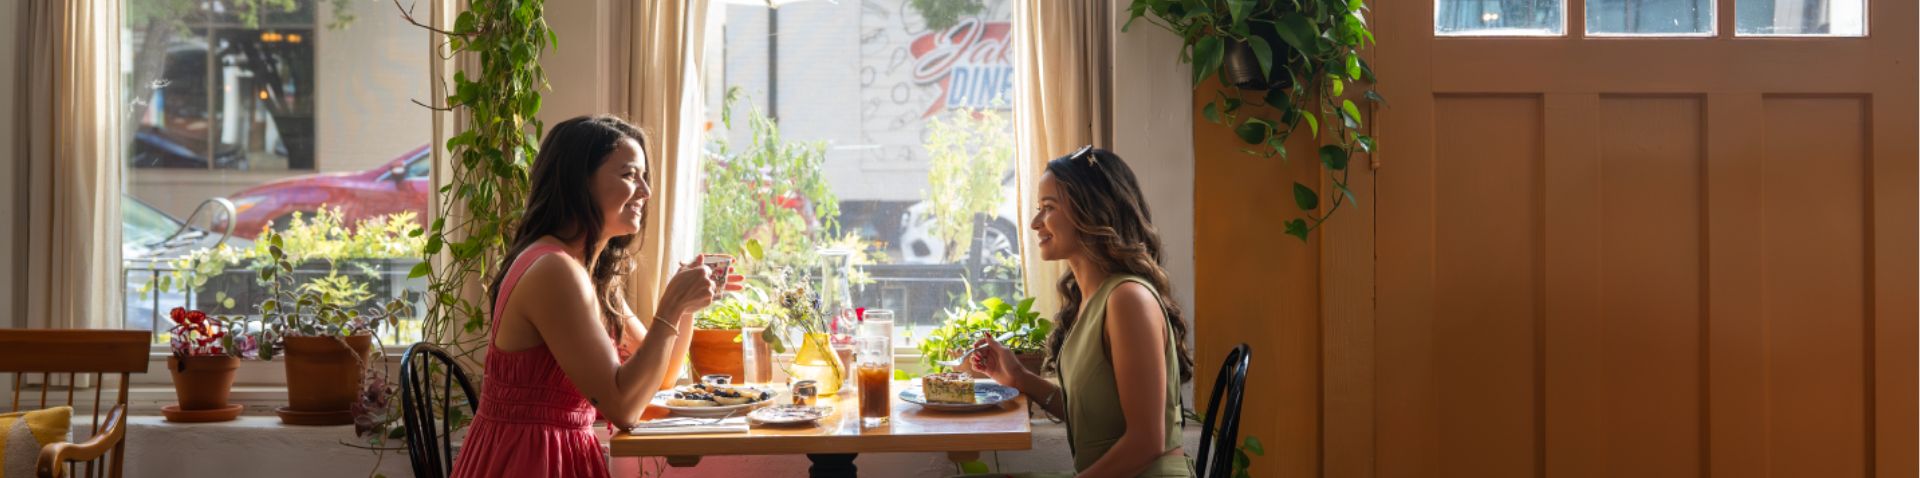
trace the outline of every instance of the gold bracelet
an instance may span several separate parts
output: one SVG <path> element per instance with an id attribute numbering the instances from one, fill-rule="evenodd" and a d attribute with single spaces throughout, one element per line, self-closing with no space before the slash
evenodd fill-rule
<path id="1" fill-rule="evenodd" d="M 659 326 L 663 326 L 667 327 L 672 334 L 677 335 L 679 333 L 676 326 L 669 322 L 661 320 L 657 315 L 654 319 L 655 325 Z"/>

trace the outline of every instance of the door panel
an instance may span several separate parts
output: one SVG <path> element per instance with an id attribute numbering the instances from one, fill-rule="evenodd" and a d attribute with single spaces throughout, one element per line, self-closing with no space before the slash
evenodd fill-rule
<path id="1" fill-rule="evenodd" d="M 1867 467 L 1866 444 L 1872 416 L 1866 412 L 1870 393 L 1868 373 L 1871 327 L 1867 320 L 1867 196 L 1865 140 L 1865 102 L 1856 97 L 1769 97 L 1763 99 L 1765 128 L 1782 134 L 1768 134 L 1762 170 L 1762 317 L 1767 334 L 1765 363 L 1768 403 L 1770 470 L 1777 476 L 1863 476 Z"/>
<path id="2" fill-rule="evenodd" d="M 1717 0 L 1717 35 L 1706 38 L 1586 38 L 1582 21 L 1589 0 L 1567 0 L 1568 35 L 1540 39 L 1434 36 L 1434 4 L 1429 0 L 1377 5 L 1379 90 L 1393 102 L 1379 111 L 1380 169 L 1375 172 L 1373 319 L 1371 379 L 1378 394 L 1370 464 L 1376 476 L 1910 477 L 1916 475 L 1917 289 L 1916 231 L 1920 231 L 1916 87 L 1916 8 L 1913 2 L 1882 0 L 1869 5 L 1869 36 L 1856 38 L 1735 38 L 1732 0 Z M 1328 456 L 1351 456 L 1329 444 Z"/>
<path id="3" fill-rule="evenodd" d="M 1451 319 L 1435 323 L 1432 331 L 1438 348 L 1431 357 L 1438 381 L 1454 385 L 1435 390 L 1441 433 L 1466 439 L 1440 441 L 1439 453 L 1450 465 L 1475 470 L 1485 477 L 1532 477 L 1538 465 L 1540 370 L 1537 342 L 1540 315 L 1541 231 L 1540 171 L 1542 151 L 1541 98 L 1520 96 L 1451 96 L 1436 98 L 1437 153 L 1459 159 L 1436 172 L 1434 214 L 1442 226 L 1434 234 L 1440 253 L 1435 259 L 1436 315 Z"/>
<path id="4" fill-rule="evenodd" d="M 1704 328 L 1703 286 L 1704 121 L 1703 101 L 1698 97 L 1601 96 L 1597 128 L 1599 173 L 1573 186 L 1598 191 L 1593 220 L 1598 228 L 1597 275 L 1576 286 L 1593 288 L 1577 292 L 1600 298 L 1593 317 L 1600 331 L 1594 337 L 1600 371 L 1591 378 L 1597 397 L 1604 468 L 1613 476 L 1660 477 L 1698 476 L 1703 448 L 1702 423 Z M 1587 378 L 1571 374 L 1554 377 L 1580 381 Z M 1569 342 L 1586 337 L 1555 337 Z"/>

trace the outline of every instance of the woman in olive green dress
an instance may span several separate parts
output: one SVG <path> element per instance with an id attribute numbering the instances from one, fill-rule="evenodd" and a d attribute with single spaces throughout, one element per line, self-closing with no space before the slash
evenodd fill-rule
<path id="1" fill-rule="evenodd" d="M 1057 373 L 1057 383 L 1021 366 L 1010 350 L 986 337 L 975 345 L 985 347 L 972 356 L 972 365 L 998 382 L 1018 388 L 1035 405 L 1065 420 L 1077 475 L 1095 477 L 1190 477 L 1193 473 L 1182 450 L 1180 384 L 1190 380 L 1194 365 L 1185 341 L 1187 330 L 1177 303 L 1164 297 L 1172 290 L 1162 263 L 1161 242 L 1134 174 L 1116 154 L 1090 147 L 1049 162 L 1038 187 L 1038 208 L 1030 225 L 1039 237 L 1038 249 L 1042 260 L 1066 261 L 1071 271 L 1057 284 L 1063 305 L 1055 317 L 1057 328 L 1049 335 L 1047 368 Z"/>

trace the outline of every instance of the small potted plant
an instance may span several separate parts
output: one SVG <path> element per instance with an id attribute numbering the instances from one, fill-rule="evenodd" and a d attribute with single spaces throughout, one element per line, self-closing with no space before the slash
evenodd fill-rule
<path id="1" fill-rule="evenodd" d="M 977 303 L 969 302 L 962 306 L 948 309 L 943 324 L 929 333 L 918 346 L 933 372 L 949 372 L 935 361 L 953 359 L 970 347 L 980 334 L 990 335 L 1013 351 L 1022 365 L 1038 374 L 1045 360 L 1045 342 L 1054 327 L 1053 322 L 1044 318 L 1032 308 L 1034 298 L 1025 298 L 1017 304 L 1009 304 L 998 298 L 987 298 Z M 962 363 L 958 368 L 981 378 L 984 374 L 970 369 L 970 364 Z"/>
<path id="2" fill-rule="evenodd" d="M 162 414 L 170 422 L 209 422 L 228 421 L 237 418 L 245 408 L 241 406 L 227 403 L 241 357 L 257 349 L 255 339 L 245 331 L 245 322 L 229 318 L 210 316 L 201 311 L 177 307 L 168 314 L 172 322 L 170 345 L 172 353 L 167 362 L 178 400 L 178 404 L 162 407 Z"/>
<path id="3" fill-rule="evenodd" d="M 753 349 L 762 352 L 755 355 L 757 378 L 767 379 L 771 373 L 771 355 L 765 337 L 759 334 L 748 337 L 743 331 L 764 327 L 768 314 L 774 313 L 771 301 L 763 288 L 749 284 L 743 290 L 729 295 L 697 315 L 694 323 L 695 329 L 690 348 L 690 362 L 695 375 L 726 374 L 740 380 L 746 378 L 743 349 L 745 340 L 754 340 Z"/>
<path id="4" fill-rule="evenodd" d="M 282 236 L 270 230 L 264 237 L 268 245 L 268 261 L 258 274 L 268 297 L 258 305 L 261 315 L 261 357 L 267 360 L 284 353 L 290 405 L 276 410 L 284 423 L 295 425 L 344 425 L 354 423 L 352 407 L 363 391 L 364 374 L 379 352 L 374 346 L 381 326 L 393 327 L 396 319 L 409 313 L 412 308 L 404 299 L 396 298 L 380 306 L 360 310 L 351 308 L 366 299 L 365 291 L 342 276 L 334 275 L 304 283 L 295 283 L 295 265 L 287 257 Z"/>

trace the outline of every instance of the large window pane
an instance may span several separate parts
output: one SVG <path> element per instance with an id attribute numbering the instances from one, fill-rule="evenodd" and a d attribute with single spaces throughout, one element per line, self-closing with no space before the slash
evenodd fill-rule
<path id="1" fill-rule="evenodd" d="M 288 252 L 301 262 L 294 276 L 301 287 L 327 288 L 341 304 L 361 309 L 397 296 L 417 299 L 425 283 L 404 278 L 419 256 L 420 240 L 406 236 L 427 217 L 429 111 L 409 103 L 428 96 L 426 64 L 421 55 L 428 36 L 377 3 L 298 0 L 292 2 L 125 0 L 123 115 L 128 140 L 122 208 L 126 327 L 153 330 L 161 344 L 167 339 L 165 311 L 184 306 L 215 314 L 255 316 L 265 291 L 255 275 L 265 247 L 255 241 L 269 227 L 288 233 Z M 403 333 L 384 331 L 387 343 L 405 343 L 419 336 L 410 322 Z"/>
<path id="2" fill-rule="evenodd" d="M 1866 32 L 1865 0 L 1740 0 L 1736 2 L 1738 13 L 1736 21 L 1738 35 L 1798 35 L 1821 36 L 1863 36 Z"/>
<path id="3" fill-rule="evenodd" d="M 1586 7 L 1586 29 L 1590 35 L 1650 35 L 1669 36 L 1710 35 L 1714 30 L 1714 9 L 1712 0 L 1588 0 Z"/>
<path id="4" fill-rule="evenodd" d="M 1565 33 L 1564 5 L 1563 0 L 1436 0 L 1435 33 L 1444 36 L 1557 36 Z"/>
<path id="5" fill-rule="evenodd" d="M 747 240 L 762 241 L 768 259 L 752 276 L 762 287 L 780 267 L 802 275 L 814 271 L 817 247 L 852 248 L 868 283 L 854 287 L 854 306 L 896 310 L 899 327 L 922 336 L 952 308 L 990 297 L 1012 300 L 1021 295 L 1017 251 L 1024 218 L 1016 208 L 1012 124 L 1012 1 L 1004 0 L 872 1 L 778 1 L 777 11 L 763 2 L 717 2 L 711 15 L 705 91 L 710 124 L 700 187 L 681 199 L 701 201 L 701 250 L 733 253 Z M 723 116 L 730 91 L 737 92 L 730 116 Z"/>

